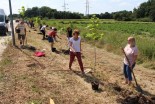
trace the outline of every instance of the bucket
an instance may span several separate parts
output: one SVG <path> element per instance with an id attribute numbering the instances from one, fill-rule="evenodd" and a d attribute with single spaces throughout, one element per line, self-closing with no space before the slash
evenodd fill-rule
<path id="1" fill-rule="evenodd" d="M 92 83 L 91 81 L 92 88 L 93 90 L 98 91 L 99 89 L 99 82 L 95 81 L 93 81 Z"/>
<path id="2" fill-rule="evenodd" d="M 56 48 L 52 48 L 52 52 L 56 52 Z"/>

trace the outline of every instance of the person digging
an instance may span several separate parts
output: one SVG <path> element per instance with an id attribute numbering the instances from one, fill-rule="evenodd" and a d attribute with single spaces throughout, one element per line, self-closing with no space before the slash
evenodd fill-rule
<path id="1" fill-rule="evenodd" d="M 136 64 L 136 62 L 138 54 L 138 48 L 136 46 L 136 42 L 134 37 L 129 37 L 128 39 L 128 43 L 124 49 L 123 50 L 124 54 L 126 54 L 126 58 L 125 56 L 123 63 L 124 61 L 124 66 L 123 70 L 125 78 L 125 84 L 127 84 L 131 85 L 132 81 L 132 71 Z"/>

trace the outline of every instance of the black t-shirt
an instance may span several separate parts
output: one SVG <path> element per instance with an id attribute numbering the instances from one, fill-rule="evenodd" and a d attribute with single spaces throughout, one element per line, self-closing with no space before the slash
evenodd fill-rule
<path id="1" fill-rule="evenodd" d="M 72 37 L 72 30 L 68 30 L 70 31 L 67 31 L 68 37 Z"/>

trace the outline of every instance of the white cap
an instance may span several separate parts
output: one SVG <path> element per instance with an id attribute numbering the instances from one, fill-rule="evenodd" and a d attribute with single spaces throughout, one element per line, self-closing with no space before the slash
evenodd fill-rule
<path id="1" fill-rule="evenodd" d="M 56 29 L 54 28 L 56 27 L 52 27 L 52 30 Z"/>

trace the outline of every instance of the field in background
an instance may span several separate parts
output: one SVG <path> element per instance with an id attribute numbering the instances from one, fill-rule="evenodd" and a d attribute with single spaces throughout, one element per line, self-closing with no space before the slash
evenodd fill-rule
<path id="1" fill-rule="evenodd" d="M 98 29 L 98 34 L 102 34 L 103 32 L 104 36 L 104 38 L 97 42 L 97 46 L 103 48 L 105 48 L 107 51 L 115 53 L 120 55 L 121 53 L 120 47 L 124 47 L 126 45 L 128 36 L 133 36 L 136 38 L 137 42 L 137 47 L 138 45 L 140 56 L 139 54 L 138 63 L 140 64 L 144 64 L 144 66 L 148 68 L 155 69 L 154 60 L 155 62 L 155 23 L 151 22 L 126 22 L 110 20 L 101 20 L 99 25 L 100 25 Z M 60 33 L 63 34 L 65 33 L 67 27 L 69 26 L 73 28 L 73 29 L 78 28 L 81 32 L 81 36 L 85 38 L 84 39 L 85 41 L 90 40 L 87 42 L 92 42 L 91 39 L 86 38 L 86 34 L 89 33 L 88 29 L 86 28 L 89 23 L 89 20 L 84 20 L 85 19 L 81 20 L 43 20 L 43 23 L 47 24 L 50 26 L 52 26 L 57 27 Z"/>

